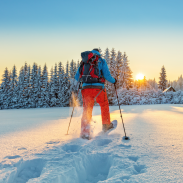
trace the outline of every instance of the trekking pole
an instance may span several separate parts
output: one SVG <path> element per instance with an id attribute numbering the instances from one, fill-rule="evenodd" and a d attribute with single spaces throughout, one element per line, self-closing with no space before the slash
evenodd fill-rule
<path id="1" fill-rule="evenodd" d="M 124 132 L 125 136 L 125 140 L 129 140 L 129 137 L 126 136 L 126 133 L 124 124 L 121 110 L 119 102 L 118 94 L 117 93 L 116 84 L 114 84 L 115 89 L 118 103 L 119 108 L 120 112 L 120 114 L 122 121 Z"/>
<path id="2" fill-rule="evenodd" d="M 67 135 L 68 135 L 69 130 L 71 122 L 71 118 L 72 119 L 75 106 L 74 104 L 73 107 L 73 108 L 70 120 L 67 132 L 66 136 Z M 78 85 L 77 98 L 78 96 L 80 86 L 80 82 L 78 82 L 79 87 Z"/>

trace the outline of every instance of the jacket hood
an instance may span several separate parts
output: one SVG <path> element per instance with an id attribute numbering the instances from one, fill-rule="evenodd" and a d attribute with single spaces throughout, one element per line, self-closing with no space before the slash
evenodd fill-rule
<path id="1" fill-rule="evenodd" d="M 94 53 L 101 57 L 101 55 L 98 51 L 94 50 L 92 50 L 92 53 Z"/>

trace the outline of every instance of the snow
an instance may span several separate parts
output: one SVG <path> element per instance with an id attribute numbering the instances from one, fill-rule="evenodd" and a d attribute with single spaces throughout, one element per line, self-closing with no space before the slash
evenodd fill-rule
<path id="1" fill-rule="evenodd" d="M 118 119 L 118 127 L 113 131 L 107 135 L 99 135 L 102 128 L 101 123 L 100 108 L 97 106 L 94 107 L 92 124 L 93 134 L 92 140 L 84 140 L 79 138 L 80 128 L 80 121 L 82 110 L 80 107 L 76 108 L 69 131 L 69 135 L 66 135 L 72 108 L 21 109 L 17 110 L 0 110 L 0 182 L 7 183 L 33 183 L 37 182 L 74 183 L 98 183 L 145 182 L 182 182 L 183 164 L 183 145 L 182 147 L 183 127 L 182 123 L 183 115 L 183 105 L 179 104 L 163 104 L 161 105 L 139 105 L 121 106 L 127 135 L 131 140 L 123 140 L 124 133 L 120 116 L 118 106 L 114 106 L 110 107 L 111 115 L 111 120 Z"/>

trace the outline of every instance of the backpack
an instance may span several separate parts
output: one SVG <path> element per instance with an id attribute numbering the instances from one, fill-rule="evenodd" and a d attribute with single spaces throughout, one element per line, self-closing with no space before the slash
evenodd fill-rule
<path id="1" fill-rule="evenodd" d="M 100 73 L 98 65 L 99 60 L 99 56 L 97 54 L 93 53 L 90 51 L 86 51 L 81 53 L 82 60 L 80 66 L 80 81 L 83 83 L 104 83 L 105 81 L 104 76 L 103 78 L 102 72 Z"/>

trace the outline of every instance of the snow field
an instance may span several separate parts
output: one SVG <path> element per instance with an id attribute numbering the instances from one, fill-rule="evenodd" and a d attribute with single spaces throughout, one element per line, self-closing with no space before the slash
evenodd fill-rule
<path id="1" fill-rule="evenodd" d="M 111 107 L 111 120 L 118 119 L 118 128 L 107 135 L 99 135 L 101 128 L 101 120 L 99 107 L 95 107 L 93 113 L 93 120 L 92 125 L 93 131 L 93 139 L 88 141 L 79 138 L 80 128 L 80 115 L 81 110 L 78 108 L 74 116 L 69 133 L 71 135 L 65 135 L 68 126 L 69 118 L 65 108 L 54 108 L 48 121 L 41 115 L 48 113 L 47 109 L 40 109 L 42 112 L 34 117 L 33 113 L 35 114 L 37 110 L 33 110 L 32 116 L 32 120 L 42 123 L 34 128 L 35 122 L 32 127 L 14 132 L 10 131 L 0 137 L 0 141 L 9 136 L 8 148 L 5 144 L 1 144 L 4 149 L 9 149 L 8 153 L 1 154 L 0 171 L 0 182 L 15 183 L 23 183 L 27 182 L 32 183 L 38 182 L 69 183 L 98 183 L 145 182 L 182 182 L 183 178 L 182 174 L 183 172 L 182 137 L 183 125 L 182 127 L 183 112 L 182 105 L 148 105 L 144 106 L 122 106 L 123 110 L 123 116 L 127 134 L 130 138 L 129 142 L 123 139 L 124 134 L 119 113 L 118 107 Z M 55 119 L 59 110 L 63 110 L 59 116 L 65 115 L 65 119 Z M 45 123 L 39 122 L 42 117 Z M 32 137 L 35 141 L 32 145 L 31 140 Z M 15 140 L 19 140 L 26 139 L 21 142 Z M 19 135 L 23 135 L 23 137 L 16 137 Z M 28 110 L 19 110 L 26 112 Z"/>

